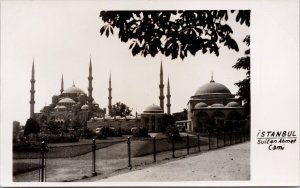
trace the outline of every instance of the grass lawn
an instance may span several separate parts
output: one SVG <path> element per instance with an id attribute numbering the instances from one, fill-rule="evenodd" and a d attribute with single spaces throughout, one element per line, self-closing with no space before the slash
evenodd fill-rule
<path id="1" fill-rule="evenodd" d="M 67 158 L 47 158 L 47 181 L 54 181 L 56 182 L 81 180 L 84 177 L 91 177 L 92 163 L 92 157 L 91 152 L 79 156 Z M 109 176 L 121 170 L 126 170 L 128 163 L 128 147 L 126 139 L 124 141 L 105 147 L 101 148 L 96 151 L 96 169 L 99 175 L 104 177 Z M 153 164 L 153 143 L 151 138 L 145 139 L 137 139 L 133 138 L 131 141 L 131 160 L 133 168 L 138 168 L 146 165 Z M 171 145 L 165 138 L 159 138 L 157 144 L 157 163 L 161 161 L 167 161 L 172 158 Z M 18 182 L 36 181 L 38 180 L 38 170 L 37 170 L 13 176 L 13 180 Z M 176 144 L 176 153 L 175 151 L 176 158 L 186 156 L 186 149 L 180 150 L 179 148 L 186 146 L 184 137 L 181 142 Z M 24 162 L 29 163 L 29 162 L 38 164 L 39 159 L 14 159 L 14 163 Z M 191 153 L 198 152 L 197 148 L 191 149 Z M 191 147 L 193 142 L 194 139 L 190 139 Z M 202 142 L 204 145 L 205 142 L 202 137 Z"/>
<path id="2" fill-rule="evenodd" d="M 40 165 L 37 163 L 33 163 L 29 161 L 27 162 L 19 162 L 13 163 L 13 174 L 14 176 L 19 174 L 27 172 L 36 170 L 40 168 Z"/>

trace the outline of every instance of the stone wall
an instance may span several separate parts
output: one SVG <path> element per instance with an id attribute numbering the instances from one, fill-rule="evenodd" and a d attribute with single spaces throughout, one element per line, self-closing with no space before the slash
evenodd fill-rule
<path id="1" fill-rule="evenodd" d="M 94 119 L 87 121 L 87 126 L 91 131 L 95 132 L 95 129 L 101 127 L 112 127 L 116 129 L 122 128 L 120 129 L 122 130 L 129 130 L 134 127 L 140 127 L 142 126 L 142 122 L 141 119 Z"/>

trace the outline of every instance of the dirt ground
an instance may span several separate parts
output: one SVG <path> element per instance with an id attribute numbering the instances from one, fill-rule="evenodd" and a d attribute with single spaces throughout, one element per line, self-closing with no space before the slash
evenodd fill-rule
<path id="1" fill-rule="evenodd" d="M 127 151 L 127 145 L 126 141 L 112 145 L 112 146 L 100 149 L 96 151 L 96 170 L 99 176 L 91 177 L 92 173 L 92 155 L 89 153 L 75 157 L 67 158 L 51 158 L 47 159 L 47 166 L 46 170 L 47 182 L 79 181 L 96 181 L 102 179 L 109 181 L 107 178 L 121 174 L 131 172 L 135 173 L 134 171 L 154 166 L 163 165 L 170 162 L 185 158 L 191 158 L 196 155 L 204 155 L 204 158 L 199 159 L 200 162 L 207 160 L 205 157 L 212 158 L 206 154 L 210 152 L 212 156 L 226 156 L 223 161 L 212 160 L 213 163 L 221 163 L 223 162 L 227 165 L 224 160 L 229 157 L 233 158 L 230 165 L 239 169 L 234 169 L 224 166 L 224 170 L 240 170 L 245 167 L 249 170 L 249 146 L 240 146 L 245 144 L 238 144 L 240 147 L 235 153 L 235 146 L 228 146 L 228 141 L 225 148 L 220 148 L 216 150 L 208 151 L 208 145 L 203 145 L 206 138 L 201 138 L 201 152 L 200 154 L 197 147 L 190 148 L 190 155 L 187 156 L 187 152 L 186 149 L 176 149 L 175 155 L 175 159 L 172 158 L 172 151 L 157 153 L 156 163 L 153 163 L 153 155 L 149 155 L 138 157 L 132 157 L 131 161 L 133 167 L 132 170 L 127 169 L 128 164 Z M 24 182 L 39 181 L 39 170 L 34 171 L 28 172 L 13 176 L 13 181 L 18 182 Z M 144 148 L 144 142 L 140 141 L 132 142 L 132 156 L 134 156 L 134 153 L 138 153 L 138 148 Z M 39 164 L 39 159 L 18 159 L 13 162 L 16 163 L 24 163 Z M 204 166 L 204 170 L 211 171 L 211 164 L 207 164 L 207 166 Z M 184 167 L 179 169 L 179 172 L 185 171 Z M 214 179 L 218 180 L 219 176 L 213 175 Z M 244 160 L 244 162 L 240 164 L 238 160 Z M 227 151 L 230 153 L 224 154 L 223 150 Z M 233 152 L 229 152 L 231 149 L 228 148 L 233 148 Z M 241 178 L 247 178 L 245 174 Z M 158 147 L 161 145 L 158 141 Z M 229 150 L 225 150 L 227 147 Z M 240 169 L 239 166 L 243 166 Z M 204 177 L 202 178 L 206 179 L 208 178 Z M 168 182 L 168 179 L 164 180 Z M 248 164 L 248 166 L 244 165 Z M 153 174 L 155 174 L 154 170 Z"/>
<path id="2" fill-rule="evenodd" d="M 250 180 L 250 142 L 247 142 L 239 144 L 233 146 L 227 147 L 212 151 L 199 154 L 182 159 L 173 161 L 167 163 L 146 168 L 110 177 L 105 179 L 101 179 L 100 181 L 114 182 L 117 181 L 199 181 L 228 180 Z"/>

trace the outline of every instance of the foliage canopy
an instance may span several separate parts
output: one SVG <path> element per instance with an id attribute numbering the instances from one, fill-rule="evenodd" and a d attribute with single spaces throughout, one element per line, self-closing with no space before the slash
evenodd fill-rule
<path id="1" fill-rule="evenodd" d="M 107 37 L 118 29 L 118 37 L 123 42 L 130 42 L 130 46 L 133 56 L 140 54 L 145 57 L 150 54 L 153 57 L 160 52 L 162 54 L 166 56 L 171 56 L 173 60 L 179 57 L 183 59 L 188 56 L 188 53 L 194 55 L 199 51 L 205 54 L 206 52 L 213 53 L 217 56 L 219 55 L 219 49 L 221 46 L 225 46 L 236 51 L 240 51 L 238 45 L 232 37 L 233 30 L 227 23 L 229 15 L 236 12 L 236 22 L 250 26 L 250 10 L 226 11 L 228 10 L 208 10 L 186 11 L 181 10 L 177 11 L 101 11 L 100 16 L 105 24 L 100 30 L 101 35 L 105 34 Z"/>
<path id="2" fill-rule="evenodd" d="M 245 56 L 238 59 L 236 63 L 233 67 L 233 68 L 238 69 L 242 69 L 247 70 L 245 79 L 234 84 L 237 85 L 239 88 L 237 94 L 244 103 L 245 111 L 247 115 L 250 114 L 250 49 L 247 49 L 245 52 Z M 248 34 L 243 41 L 244 42 L 248 45 L 246 46 L 250 46 L 250 37 Z"/>
<path id="3" fill-rule="evenodd" d="M 112 105 L 111 116 L 119 116 L 124 117 L 130 115 L 131 115 L 132 110 L 130 109 L 129 108 L 126 104 L 119 102 L 115 103 L 117 104 Z"/>

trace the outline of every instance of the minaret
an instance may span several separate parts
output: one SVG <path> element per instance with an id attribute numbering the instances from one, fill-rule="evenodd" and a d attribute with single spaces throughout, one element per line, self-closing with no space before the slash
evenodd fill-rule
<path id="1" fill-rule="evenodd" d="M 163 88 L 164 90 L 163 77 L 163 72 L 162 61 L 161 61 L 160 76 L 160 84 L 159 86 L 160 90 L 160 94 L 159 98 L 160 102 L 160 106 L 164 112 L 164 92 Z"/>
<path id="2" fill-rule="evenodd" d="M 63 76 L 62 74 L 61 83 L 61 89 L 60 90 L 61 94 L 62 94 L 64 90 L 64 85 Z"/>
<path id="3" fill-rule="evenodd" d="M 111 91 L 112 93 L 111 82 L 111 74 L 110 72 L 109 81 L 109 85 L 108 92 L 109 90 L 108 103 L 108 111 L 109 109 L 108 114 L 111 115 L 112 103 L 112 95 Z"/>
<path id="4" fill-rule="evenodd" d="M 89 112 L 91 116 L 92 110 L 92 101 L 93 103 L 92 90 L 93 92 L 92 83 L 93 78 L 92 75 L 92 69 L 91 56 L 90 58 L 89 71 L 89 75 L 88 79 L 89 83 L 88 92 L 88 97 L 87 102 L 88 100 Z"/>
<path id="5" fill-rule="evenodd" d="M 35 82 L 35 75 L 34 62 L 34 58 L 33 61 L 32 68 L 31 77 L 31 81 L 30 79 L 31 85 L 30 95 L 31 93 L 30 101 L 30 118 L 34 118 L 34 106 L 35 102 L 34 98 L 35 90 L 34 86 Z"/>
<path id="6" fill-rule="evenodd" d="M 170 107 L 171 107 L 170 98 L 171 98 L 170 91 L 169 76 L 168 78 L 167 89 L 167 96 L 166 94 L 167 100 L 167 106 L 166 104 L 167 108 L 167 114 L 169 114 L 170 116 L 171 112 Z"/>
<path id="7" fill-rule="evenodd" d="M 213 73 L 212 71 L 211 80 L 210 82 L 212 82 L 210 83 L 215 82 L 213 78 Z"/>

